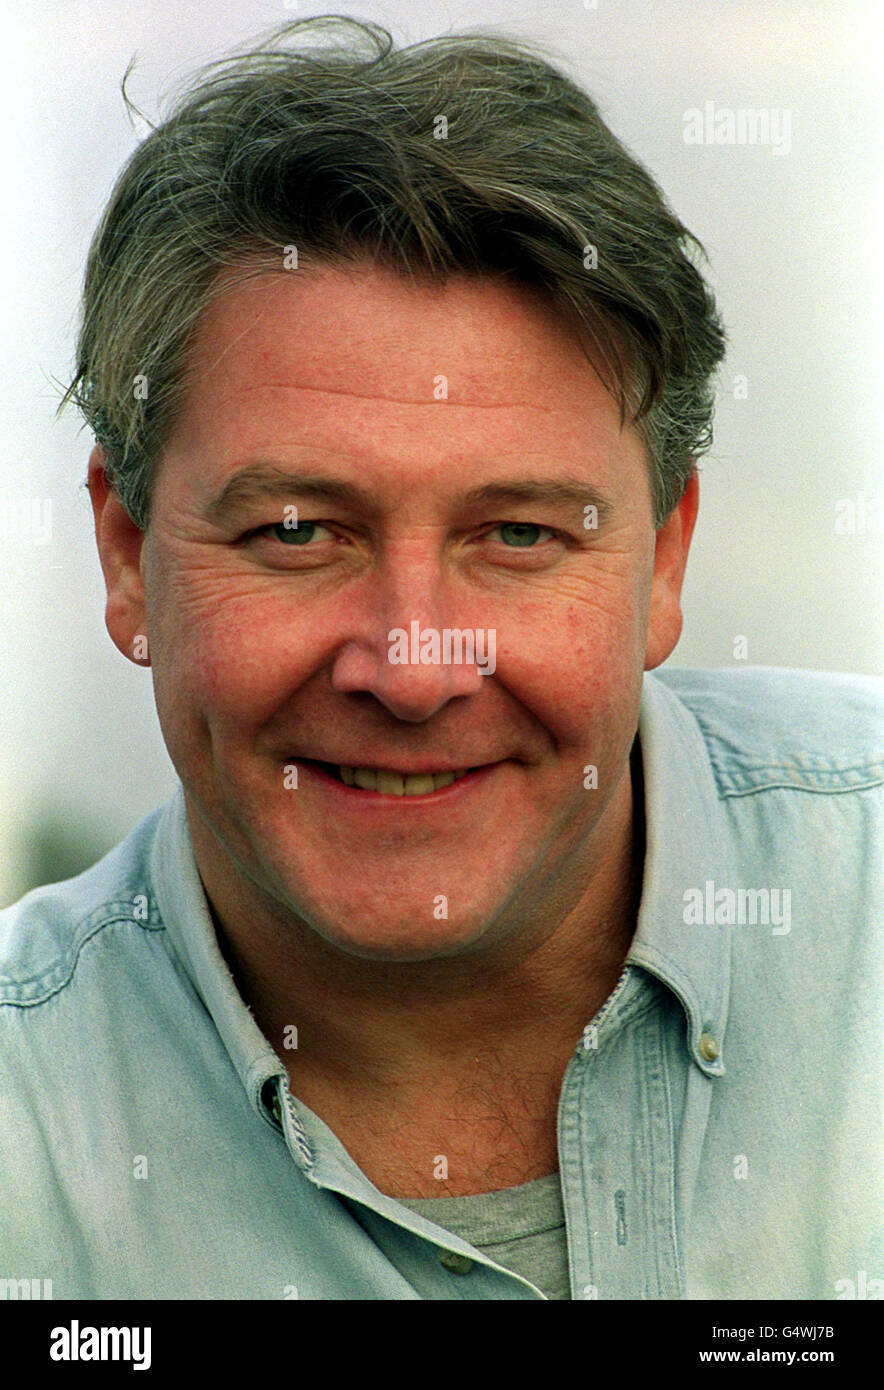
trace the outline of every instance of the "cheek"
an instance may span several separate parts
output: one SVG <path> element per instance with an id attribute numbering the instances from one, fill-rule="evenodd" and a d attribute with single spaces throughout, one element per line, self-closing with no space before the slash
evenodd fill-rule
<path id="1" fill-rule="evenodd" d="M 183 600 L 181 594 L 167 593 L 155 605 L 155 621 L 150 623 L 152 656 L 158 707 L 170 722 L 199 719 L 220 728 L 228 723 L 257 725 L 269 718 L 310 673 L 317 653 L 316 628 L 302 605 L 286 604 L 276 593 L 240 595 L 227 591 L 223 599 L 190 590 Z"/>
<path id="2" fill-rule="evenodd" d="M 640 617 L 633 594 L 620 593 L 617 603 L 593 604 L 582 600 L 559 607 L 555 613 L 547 612 L 542 624 L 527 620 L 521 630 L 522 644 L 511 663 L 499 658 L 499 676 L 509 691 L 552 733 L 561 747 L 586 748 L 587 742 L 620 740 L 621 726 L 631 718 L 643 667 L 643 647 L 639 639 Z"/>

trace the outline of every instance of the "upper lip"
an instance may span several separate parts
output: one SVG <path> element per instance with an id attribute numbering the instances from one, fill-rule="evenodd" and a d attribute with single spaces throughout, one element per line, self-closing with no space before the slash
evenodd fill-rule
<path id="1" fill-rule="evenodd" d="M 385 761 L 382 757 L 368 756 L 361 754 L 357 757 L 336 758 L 305 758 L 306 761 L 317 761 L 329 763 L 334 766 L 347 766 L 355 768 L 375 769 L 397 773 L 404 777 L 470 770 L 491 764 L 494 760 L 483 762 L 461 761 L 453 764 L 443 759 L 436 763 L 428 759 L 408 768 L 396 764 L 395 760 Z"/>

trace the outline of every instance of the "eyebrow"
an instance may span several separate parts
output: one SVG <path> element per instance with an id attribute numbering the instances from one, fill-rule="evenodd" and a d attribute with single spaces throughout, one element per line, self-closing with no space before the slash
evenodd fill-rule
<path id="1" fill-rule="evenodd" d="M 597 509 L 599 524 L 609 519 L 614 511 L 613 503 L 594 487 L 580 479 L 569 477 L 517 479 L 492 483 L 472 489 L 464 495 L 463 500 L 470 505 L 496 505 L 510 503 L 545 503 L 559 506 L 570 505 L 582 510 L 588 503 Z"/>
<path id="2" fill-rule="evenodd" d="M 331 501 L 358 509 L 367 509 L 371 504 L 367 493 L 352 483 L 329 477 L 301 474 L 268 464 L 255 464 L 246 467 L 233 475 L 207 507 L 207 514 L 212 521 L 222 521 L 239 506 L 250 501 L 290 498 L 293 494 Z"/>
<path id="3" fill-rule="evenodd" d="M 250 501 L 291 498 L 293 494 L 335 503 L 366 513 L 377 512 L 377 505 L 368 492 L 351 482 L 327 476 L 293 472 L 274 464 L 256 463 L 245 467 L 233 475 L 207 507 L 207 515 L 214 522 L 222 522 L 239 506 Z M 610 518 L 614 510 L 613 503 L 593 486 L 572 473 L 547 477 L 517 477 L 478 486 L 459 494 L 457 502 L 468 507 L 525 503 L 542 503 L 583 509 L 588 505 L 596 507 L 599 526 Z"/>

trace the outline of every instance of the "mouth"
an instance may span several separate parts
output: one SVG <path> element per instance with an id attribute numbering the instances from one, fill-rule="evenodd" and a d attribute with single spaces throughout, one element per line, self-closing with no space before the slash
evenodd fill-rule
<path id="1" fill-rule="evenodd" d="M 334 764 L 313 759 L 298 759 L 299 762 L 349 788 L 370 794 L 400 797 L 416 797 L 429 796 L 479 772 L 485 771 L 488 766 L 412 774 L 406 774 L 392 769 Z"/>

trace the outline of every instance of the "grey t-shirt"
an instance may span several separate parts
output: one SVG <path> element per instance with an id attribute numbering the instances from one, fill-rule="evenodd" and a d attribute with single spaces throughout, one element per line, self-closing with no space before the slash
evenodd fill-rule
<path id="1" fill-rule="evenodd" d="M 428 1199 L 398 1199 L 402 1205 L 467 1241 L 502 1266 L 529 1280 L 550 1299 L 571 1299 L 565 1220 L 559 1175 L 555 1173 L 513 1188 L 461 1197 L 444 1197 Z"/>

